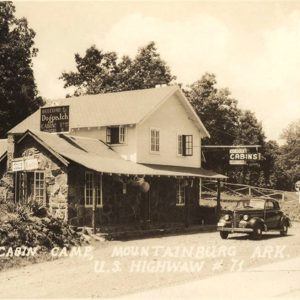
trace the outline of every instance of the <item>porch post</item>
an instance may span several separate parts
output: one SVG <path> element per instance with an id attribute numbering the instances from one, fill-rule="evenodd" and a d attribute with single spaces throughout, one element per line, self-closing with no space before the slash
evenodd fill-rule
<path id="1" fill-rule="evenodd" d="M 190 219 L 189 221 L 190 213 L 190 187 L 189 185 L 185 187 L 185 195 L 186 193 L 185 202 L 185 227 L 188 228 L 190 224 Z"/>
<path id="2" fill-rule="evenodd" d="M 221 209 L 221 202 L 220 204 L 221 198 L 221 188 L 220 179 L 217 179 L 217 217 L 219 217 Z"/>
<path id="3" fill-rule="evenodd" d="M 93 198 L 92 196 L 93 201 L 92 216 L 92 223 L 93 233 L 96 234 L 96 222 L 97 210 L 96 212 L 97 206 L 96 192 L 95 187 L 95 179 L 96 175 L 94 173 L 93 176 Z"/>

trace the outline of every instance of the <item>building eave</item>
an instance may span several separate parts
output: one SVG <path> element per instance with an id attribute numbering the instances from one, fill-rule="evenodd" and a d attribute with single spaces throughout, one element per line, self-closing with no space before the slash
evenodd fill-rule
<path id="1" fill-rule="evenodd" d="M 64 157 L 59 154 L 54 150 L 46 143 L 38 137 L 32 132 L 29 130 L 27 130 L 24 134 L 16 143 L 18 144 L 24 140 L 27 136 L 30 136 L 35 140 L 47 150 L 55 157 L 66 166 L 70 165 L 69 164 L 69 160 L 68 162 Z"/>

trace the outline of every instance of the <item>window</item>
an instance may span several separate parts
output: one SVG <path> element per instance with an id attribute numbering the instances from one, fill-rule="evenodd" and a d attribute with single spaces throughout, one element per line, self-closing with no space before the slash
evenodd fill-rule
<path id="1" fill-rule="evenodd" d="M 267 201 L 265 206 L 267 210 L 268 209 L 269 210 L 274 209 L 274 205 L 273 202 L 269 201 Z"/>
<path id="2" fill-rule="evenodd" d="M 95 200 L 97 206 L 102 206 L 103 202 L 102 187 L 102 175 L 98 173 L 89 172 L 85 172 L 85 205 L 88 206 L 93 206 Z"/>
<path id="3" fill-rule="evenodd" d="M 187 156 L 192 156 L 193 154 L 193 136 L 191 135 L 178 135 L 178 139 L 177 146 L 178 144 L 178 149 L 177 151 L 178 155 Z"/>
<path id="4" fill-rule="evenodd" d="M 43 202 L 44 204 L 45 200 L 45 176 L 44 172 L 39 171 L 35 171 L 34 174 L 34 197 L 36 201 Z"/>
<path id="5" fill-rule="evenodd" d="M 93 205 L 93 173 L 91 172 L 86 172 L 85 175 L 85 204 L 86 206 Z"/>
<path id="6" fill-rule="evenodd" d="M 184 206 L 185 204 L 185 187 L 183 186 L 183 182 L 182 180 L 178 180 L 177 182 L 176 195 L 176 206 Z"/>
<path id="7" fill-rule="evenodd" d="M 17 193 L 16 202 L 20 202 L 18 201 L 25 203 L 26 199 L 26 195 L 27 193 L 26 189 L 27 185 L 27 178 L 26 173 L 22 172 L 18 172 L 16 173 L 16 177 Z"/>
<path id="8" fill-rule="evenodd" d="M 160 131 L 156 129 L 151 129 L 150 132 L 151 137 L 150 138 L 150 152 L 159 152 L 160 150 Z"/>
<path id="9" fill-rule="evenodd" d="M 124 126 L 115 126 L 111 127 L 107 127 L 106 134 L 106 142 L 109 144 L 121 144 L 125 143 L 126 137 L 126 127 Z"/>

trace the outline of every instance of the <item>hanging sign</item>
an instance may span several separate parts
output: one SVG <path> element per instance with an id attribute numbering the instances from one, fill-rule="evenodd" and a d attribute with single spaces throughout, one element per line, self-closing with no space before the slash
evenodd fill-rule
<path id="1" fill-rule="evenodd" d="M 48 132 L 68 132 L 69 130 L 69 106 L 52 106 L 54 107 L 41 108 L 40 129 L 41 131 Z"/>
<path id="2" fill-rule="evenodd" d="M 261 153 L 256 152 L 254 153 L 249 153 L 247 148 L 234 148 L 229 150 L 229 164 L 232 165 L 245 165 L 249 162 L 258 161 L 261 159 Z"/>

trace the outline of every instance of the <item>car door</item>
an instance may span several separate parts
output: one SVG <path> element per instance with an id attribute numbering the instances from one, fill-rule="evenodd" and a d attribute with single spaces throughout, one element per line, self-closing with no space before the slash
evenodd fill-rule
<path id="1" fill-rule="evenodd" d="M 265 204 L 265 224 L 267 225 L 268 229 L 274 229 L 278 227 L 278 225 L 280 217 L 280 211 L 279 209 L 272 200 L 267 200 Z"/>

